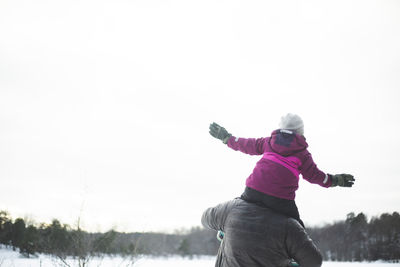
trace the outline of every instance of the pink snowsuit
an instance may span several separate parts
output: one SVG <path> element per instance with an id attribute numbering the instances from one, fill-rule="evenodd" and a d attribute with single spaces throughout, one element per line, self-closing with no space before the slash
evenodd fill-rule
<path id="1" fill-rule="evenodd" d="M 261 138 L 238 138 L 233 136 L 229 138 L 227 145 L 231 148 L 252 155 L 263 155 L 256 165 L 252 173 L 246 180 L 246 186 L 263 193 L 279 198 L 291 200 L 295 200 L 295 192 L 298 188 L 299 178 L 300 173 L 304 179 L 311 183 L 317 184 L 323 187 L 330 187 L 332 182 L 330 175 L 326 174 L 318 169 L 307 149 L 308 145 L 304 137 L 290 131 L 278 129 L 272 132 L 271 137 Z"/>

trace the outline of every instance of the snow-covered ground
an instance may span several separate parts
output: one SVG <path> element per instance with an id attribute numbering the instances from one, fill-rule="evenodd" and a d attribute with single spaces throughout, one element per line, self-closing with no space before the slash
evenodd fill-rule
<path id="1" fill-rule="evenodd" d="M 119 257 L 98 259 L 92 259 L 89 263 L 88 267 L 208 267 L 206 266 L 213 267 L 215 263 L 215 257 L 205 256 L 203 257 L 195 257 L 191 259 L 179 257 L 151 258 L 142 258 L 133 262 L 128 259 L 124 259 Z M 66 266 L 59 261 L 50 257 L 42 255 L 35 258 L 24 258 L 19 255 L 19 253 L 3 247 L 4 248 L 0 248 L 0 267 L 53 267 Z M 379 262 L 371 263 L 348 263 L 324 262 L 323 267 L 359 267 L 363 266 L 370 267 L 391 267 L 400 266 L 400 263 L 383 263 Z M 78 263 L 69 259 L 68 264 L 72 267 L 78 266 Z"/>

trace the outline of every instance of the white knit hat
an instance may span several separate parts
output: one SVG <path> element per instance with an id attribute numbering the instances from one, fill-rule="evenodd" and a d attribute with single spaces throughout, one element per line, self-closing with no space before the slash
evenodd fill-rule
<path id="1" fill-rule="evenodd" d="M 290 130 L 298 134 L 303 135 L 304 133 L 304 125 L 302 120 L 299 115 L 289 113 L 282 117 L 279 125 L 280 129 Z"/>

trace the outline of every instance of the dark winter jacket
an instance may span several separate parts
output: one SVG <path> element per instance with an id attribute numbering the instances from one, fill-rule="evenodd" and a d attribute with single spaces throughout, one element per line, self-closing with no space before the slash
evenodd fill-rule
<path id="1" fill-rule="evenodd" d="M 252 173 L 246 180 L 246 186 L 258 191 L 275 197 L 292 200 L 295 200 L 295 192 L 298 188 L 300 173 L 304 179 L 311 183 L 317 184 L 323 187 L 330 187 L 332 182 L 330 176 L 318 169 L 312 158 L 311 154 L 307 149 L 308 145 L 304 137 L 287 130 L 274 130 L 270 137 L 262 138 L 238 138 L 233 136 L 229 139 L 227 144 L 230 148 L 252 155 L 264 155 L 257 163 Z"/>
<path id="2" fill-rule="evenodd" d="M 294 259 L 302 267 L 319 267 L 322 263 L 322 257 L 319 251 L 302 226 L 295 220 L 274 212 L 271 210 L 238 198 L 233 200 L 208 209 L 203 214 L 202 219 L 202 223 L 205 227 L 216 230 L 223 230 L 225 234 L 219 250 L 215 267 L 279 267 L 288 266 L 290 259 Z"/>

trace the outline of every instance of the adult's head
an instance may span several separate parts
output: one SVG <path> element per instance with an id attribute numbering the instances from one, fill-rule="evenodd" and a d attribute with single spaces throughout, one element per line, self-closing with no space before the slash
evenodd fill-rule
<path id="1" fill-rule="evenodd" d="M 206 227 L 211 229 L 224 231 L 225 234 L 219 250 L 215 267 L 281 267 L 288 266 L 292 258 L 302 266 L 313 267 L 320 267 L 322 263 L 322 257 L 319 251 L 304 229 L 296 220 L 274 212 L 267 208 L 237 198 L 208 209 L 203 213 L 202 220 L 202 224 Z"/>

